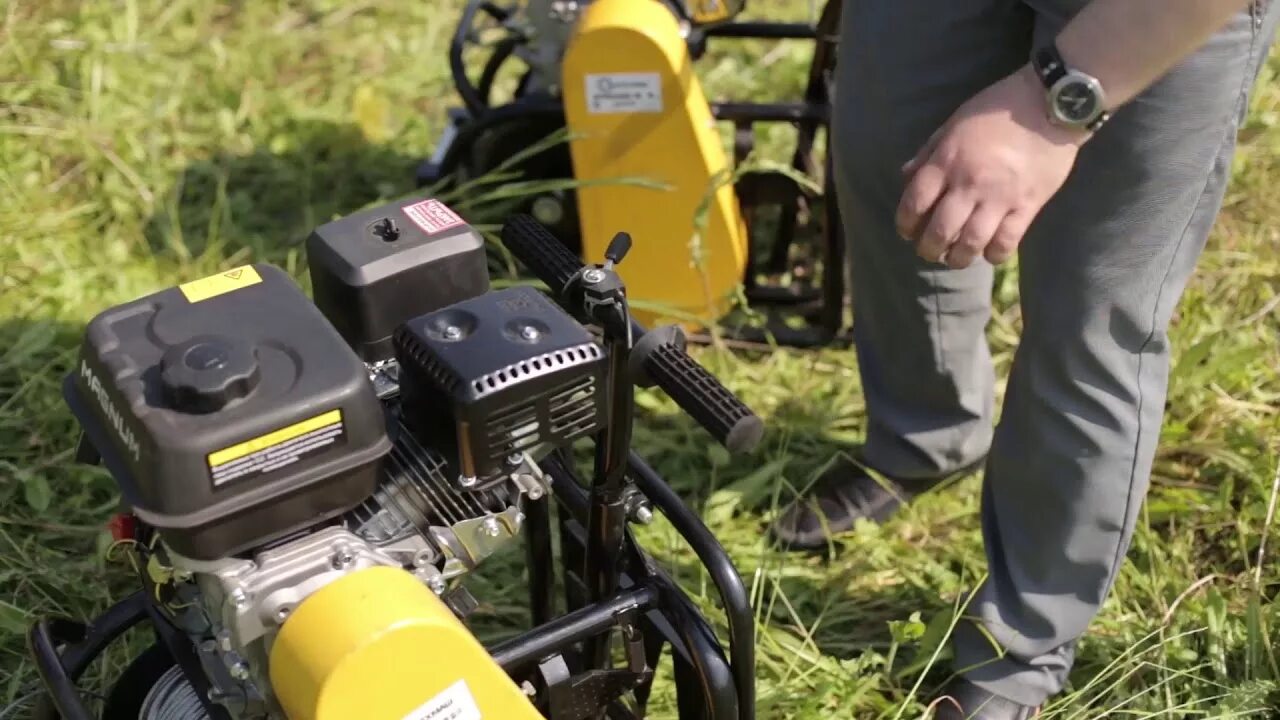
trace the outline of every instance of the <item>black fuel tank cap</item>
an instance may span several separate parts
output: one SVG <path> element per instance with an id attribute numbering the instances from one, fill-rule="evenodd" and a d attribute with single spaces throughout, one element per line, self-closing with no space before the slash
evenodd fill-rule
<path id="1" fill-rule="evenodd" d="M 179 411 L 198 413 L 216 412 L 235 400 L 246 397 L 257 385 L 260 375 L 258 364 L 252 346 L 242 340 L 220 336 L 199 336 L 170 348 L 161 359 L 161 377 L 166 400 L 170 406 Z"/>

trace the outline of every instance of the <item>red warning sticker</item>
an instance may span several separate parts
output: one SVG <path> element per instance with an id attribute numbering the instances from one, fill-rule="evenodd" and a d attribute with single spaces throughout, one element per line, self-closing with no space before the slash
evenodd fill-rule
<path id="1" fill-rule="evenodd" d="M 439 200 L 429 199 L 403 207 L 403 211 L 416 225 L 429 235 L 436 234 L 445 230 L 464 225 L 465 221 Z"/>

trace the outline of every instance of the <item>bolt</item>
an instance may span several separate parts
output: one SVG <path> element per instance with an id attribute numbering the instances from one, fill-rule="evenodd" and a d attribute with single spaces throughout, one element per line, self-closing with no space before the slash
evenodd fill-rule
<path id="1" fill-rule="evenodd" d="M 439 575 L 433 575 L 427 582 L 428 587 L 436 594 L 439 595 L 445 591 L 446 587 L 446 583 L 443 577 Z"/>
<path id="2" fill-rule="evenodd" d="M 544 491 L 541 485 L 534 484 L 528 489 L 526 493 L 531 500 L 538 500 L 542 498 L 544 494 Z"/>
<path id="3" fill-rule="evenodd" d="M 240 588 L 235 588 L 230 595 L 231 600 L 236 607 L 243 609 L 248 603 L 248 597 L 244 590 Z"/>
<path id="4" fill-rule="evenodd" d="M 538 329 L 530 325 L 525 325 L 520 329 L 520 334 L 523 339 L 531 341 L 538 339 L 540 336 Z"/>
<path id="5" fill-rule="evenodd" d="M 355 558 L 351 551 L 345 547 L 338 549 L 333 557 L 332 562 L 334 569 L 341 570 L 350 567 L 354 562 Z"/>
<path id="6" fill-rule="evenodd" d="M 275 618 L 278 623 L 284 623 L 290 614 L 291 610 L 288 606 L 280 606 L 275 613 Z"/>
<path id="7" fill-rule="evenodd" d="M 237 680 L 243 681 L 248 679 L 250 675 L 248 662 L 243 661 L 238 661 L 229 668 L 230 675 Z"/>
<path id="8" fill-rule="evenodd" d="M 511 466 L 517 467 L 524 463 L 524 457 L 523 453 L 514 453 L 507 456 L 506 463 Z"/>
<path id="9" fill-rule="evenodd" d="M 594 268 L 588 270 L 583 273 L 583 278 L 587 283 L 592 284 L 599 283 L 605 279 L 605 275 L 603 271 Z"/>
<path id="10" fill-rule="evenodd" d="M 482 526 L 483 532 L 490 537 L 498 537 L 501 531 L 501 527 L 495 517 L 488 517 L 483 521 Z"/>
<path id="11" fill-rule="evenodd" d="M 464 488 L 472 488 L 477 484 L 478 480 L 476 477 L 470 476 L 460 476 L 459 480 L 459 484 Z"/>
<path id="12" fill-rule="evenodd" d="M 530 681 L 526 680 L 522 682 L 521 689 L 525 695 L 532 698 L 536 696 L 536 690 Z"/>
<path id="13" fill-rule="evenodd" d="M 653 521 L 653 513 L 648 507 L 641 505 L 636 508 L 632 514 L 633 520 L 639 524 L 643 525 L 647 525 Z"/>
<path id="14" fill-rule="evenodd" d="M 414 555 L 412 563 L 416 567 L 421 568 L 429 565 L 432 559 L 432 553 L 428 550 L 421 550 Z"/>
<path id="15" fill-rule="evenodd" d="M 450 325 L 443 329 L 443 335 L 446 339 L 451 340 L 459 339 L 462 335 L 462 329 L 456 326 Z"/>

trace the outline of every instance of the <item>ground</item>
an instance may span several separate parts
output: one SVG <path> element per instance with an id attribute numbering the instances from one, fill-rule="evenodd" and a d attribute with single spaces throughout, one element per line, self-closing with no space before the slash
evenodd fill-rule
<path id="1" fill-rule="evenodd" d="M 0 708 L 27 695 L 35 678 L 21 635 L 35 614 L 86 615 L 131 587 L 122 565 L 107 558 L 103 524 L 118 500 L 108 475 L 71 464 L 76 429 L 59 395 L 59 380 L 72 364 L 83 323 L 100 309 L 249 260 L 269 260 L 305 277 L 301 241 L 311 228 L 333 217 L 411 191 L 414 164 L 431 150 L 452 95 L 444 52 L 458 0 L 281 0 L 227 4 L 208 0 L 11 0 L 0 4 Z M 1080 653 L 1070 692 L 1046 713 L 1056 717 L 1227 717 L 1277 705 L 1280 576 L 1266 533 L 1275 496 L 1280 378 L 1276 310 L 1280 297 L 1280 57 L 1272 57 L 1253 101 L 1224 214 L 1173 325 L 1175 364 L 1154 483 L 1128 563 Z M 976 478 L 924 499 L 883 527 L 865 527 L 838 540 L 833 557 L 795 557 L 776 552 L 760 531 L 775 509 L 860 436 L 863 411 L 854 359 L 848 352 L 738 354 L 709 350 L 700 356 L 765 416 L 770 428 L 761 457 L 728 461 L 682 425 L 661 420 L 672 408 L 660 395 L 641 397 L 652 423 L 637 436 L 641 448 L 702 513 L 733 556 L 753 592 L 759 624 L 760 718 L 919 717 L 921 697 L 946 678 L 945 630 L 983 570 Z M 798 90 L 808 54 L 800 43 L 717 52 L 699 67 L 714 97 L 780 97 Z M 518 561 L 495 561 L 479 583 L 485 637 L 509 633 L 523 618 Z M 660 521 L 643 533 L 650 548 L 719 621 L 707 579 Z M 1001 274 L 990 338 L 1001 370 L 1007 367 L 1019 325 L 1014 267 Z M 753 7 L 752 13 L 807 17 L 810 5 L 792 0 Z M 670 686 L 659 690 L 657 717 L 672 717 Z M 116 652 L 91 681 L 117 671 L 126 656 Z"/>

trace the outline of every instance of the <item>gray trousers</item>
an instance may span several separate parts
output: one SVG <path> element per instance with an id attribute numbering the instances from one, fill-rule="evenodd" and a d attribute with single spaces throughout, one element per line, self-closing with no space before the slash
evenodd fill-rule
<path id="1" fill-rule="evenodd" d="M 1128 549 L 1161 430 L 1169 365 L 1167 327 L 1220 208 L 1249 94 L 1276 31 L 1280 0 L 1262 0 L 1113 118 L 1083 150 L 1069 180 L 1034 223 L 1018 254 L 1023 329 L 994 431 L 993 370 L 984 332 L 991 308 L 993 268 L 983 261 L 958 272 L 920 260 L 894 229 L 894 212 L 904 185 L 899 168 L 963 101 L 1028 61 L 1033 43 L 1052 36 L 1086 0 L 845 0 L 832 133 L 837 192 L 851 251 L 856 350 L 867 406 L 866 462 L 893 478 L 933 478 L 988 456 L 982 498 L 982 518 L 989 574 L 969 612 L 1000 645 L 998 649 L 974 627 L 962 625 L 955 636 L 956 666 L 977 684 L 1015 701 L 1036 705 L 1062 689 L 1073 660 L 1073 647 L 1098 612 Z"/>

